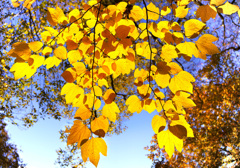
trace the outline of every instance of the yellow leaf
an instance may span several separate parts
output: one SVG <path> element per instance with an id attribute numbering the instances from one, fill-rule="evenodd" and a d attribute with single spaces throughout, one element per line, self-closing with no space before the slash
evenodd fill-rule
<path id="1" fill-rule="evenodd" d="M 195 81 L 194 77 L 189 73 L 185 71 L 182 71 L 180 72 L 171 79 L 169 86 L 170 89 L 174 94 L 178 91 L 185 91 L 191 93 L 193 93 L 193 87 L 191 83 Z"/>
<path id="2" fill-rule="evenodd" d="M 154 91 L 154 95 L 155 99 L 162 99 L 166 96 L 157 88 L 155 88 Z"/>
<path id="3" fill-rule="evenodd" d="M 176 12 L 175 16 L 179 18 L 184 18 L 188 13 L 188 9 L 190 8 L 185 8 L 185 6 L 178 6 L 175 11 Z"/>
<path id="4" fill-rule="evenodd" d="M 91 123 L 91 129 L 94 134 L 100 136 L 100 137 L 104 137 L 108 130 L 109 124 L 109 123 L 108 119 L 102 116 L 99 117 L 94 119 Z"/>
<path id="5" fill-rule="evenodd" d="M 142 111 L 143 107 L 142 108 L 142 103 L 139 98 L 135 95 L 131 95 L 126 101 L 126 105 L 128 106 L 128 110 L 132 113 L 136 112 L 139 113 Z"/>
<path id="6" fill-rule="evenodd" d="M 97 167 L 100 157 L 100 152 L 105 156 L 107 156 L 107 146 L 105 141 L 101 138 L 92 138 L 84 144 L 83 145 L 81 148 L 81 155 L 84 162 L 86 162 L 89 157 L 90 162 L 94 164 Z"/>
<path id="7" fill-rule="evenodd" d="M 52 57 L 48 57 L 45 61 L 43 65 L 47 65 L 46 66 L 47 69 L 52 68 L 55 64 L 56 68 L 61 62 L 61 60 L 54 56 Z"/>
<path id="8" fill-rule="evenodd" d="M 56 9 L 52 8 L 48 8 L 47 15 L 47 19 L 49 23 L 53 26 L 56 26 L 58 22 L 59 22 L 61 17 L 65 17 L 65 16 L 62 10 L 58 7 Z"/>
<path id="9" fill-rule="evenodd" d="M 136 69 L 135 68 L 135 62 L 133 61 L 131 61 L 127 59 L 118 59 L 116 62 L 116 70 L 114 76 L 115 77 L 117 76 L 115 75 L 125 74 L 129 74 L 131 71 L 132 70 Z"/>
<path id="10" fill-rule="evenodd" d="M 170 13 L 171 13 L 171 9 L 167 6 L 164 6 L 161 11 L 161 15 L 164 16 L 165 16 Z"/>
<path id="11" fill-rule="evenodd" d="M 48 47 L 45 47 L 42 52 L 43 55 L 50 55 L 52 52 L 52 48 Z"/>
<path id="12" fill-rule="evenodd" d="M 174 105 L 173 104 L 172 100 L 168 100 L 164 103 L 163 107 L 164 109 L 168 114 L 168 112 L 177 111 Z"/>
<path id="13" fill-rule="evenodd" d="M 84 94 L 84 90 L 77 85 L 73 83 L 66 83 L 61 90 L 61 95 L 62 95 L 66 94 L 65 98 L 66 100 L 67 105 L 68 103 L 72 103 L 79 95 Z"/>
<path id="14" fill-rule="evenodd" d="M 149 85 L 150 84 L 143 84 L 145 85 L 141 85 L 140 87 L 137 87 L 137 90 L 141 97 L 146 98 L 148 98 L 149 97 L 151 93 L 151 89 Z"/>
<path id="15" fill-rule="evenodd" d="M 173 76 L 174 75 L 182 71 L 182 69 L 179 64 L 178 64 L 175 62 L 171 62 L 167 65 L 171 68 L 170 72 Z"/>
<path id="16" fill-rule="evenodd" d="M 217 11 L 215 7 L 208 5 L 203 5 L 199 7 L 196 12 L 196 17 L 199 18 L 201 17 L 201 20 L 204 22 L 208 21 L 210 18 L 214 18 L 213 19 L 216 17 Z"/>
<path id="17" fill-rule="evenodd" d="M 14 74 L 15 80 L 19 79 L 25 76 L 26 74 L 26 79 L 30 78 L 36 71 L 36 68 L 32 68 L 27 64 L 29 63 L 21 62 L 17 62 L 11 67 L 10 72 L 14 72 Z"/>
<path id="18" fill-rule="evenodd" d="M 98 84 L 100 87 L 105 86 L 107 87 L 105 88 L 109 88 L 108 81 L 107 83 L 106 79 L 100 79 L 98 80 Z"/>
<path id="19" fill-rule="evenodd" d="M 174 145 L 180 153 L 182 150 L 183 144 L 183 140 L 178 138 L 174 135 L 168 130 L 164 131 L 161 131 L 161 132 L 157 134 L 157 138 L 158 142 L 160 148 L 164 148 L 162 147 L 165 146 L 165 150 L 169 156 L 171 158 L 174 152 Z"/>
<path id="20" fill-rule="evenodd" d="M 218 7 L 218 12 L 228 15 L 230 15 L 238 11 L 239 10 L 239 6 L 235 5 L 232 4 L 227 1 L 225 4 Z"/>
<path id="21" fill-rule="evenodd" d="M 82 56 L 79 50 L 72 50 L 68 52 L 67 55 L 68 60 L 70 63 L 71 64 L 75 63 L 76 62 L 81 60 L 82 58 Z"/>
<path id="22" fill-rule="evenodd" d="M 196 44 L 198 48 L 201 52 L 201 53 L 206 54 L 212 55 L 215 54 L 220 53 L 220 52 L 216 46 L 216 45 L 211 42 L 213 42 L 218 40 L 218 38 L 212 35 L 208 34 L 205 34 L 201 36 L 196 42 Z"/>
<path id="23" fill-rule="evenodd" d="M 131 17 L 135 20 L 133 21 L 138 21 L 142 19 L 144 15 L 143 10 L 138 6 L 134 5 L 132 9 L 131 10 L 129 17 Z"/>
<path id="24" fill-rule="evenodd" d="M 78 75 L 82 75 L 86 72 L 86 68 L 84 64 L 81 62 L 76 62 L 72 64 L 76 70 L 77 74 Z"/>
<path id="25" fill-rule="evenodd" d="M 157 84 L 160 88 L 166 88 L 169 84 L 171 78 L 169 74 L 158 74 L 160 73 L 156 74 L 155 73 L 154 78 Z"/>
<path id="26" fill-rule="evenodd" d="M 175 46 L 167 44 L 163 46 L 162 49 L 161 57 L 167 62 L 171 62 L 173 58 L 177 58 L 178 56 L 178 54 L 177 54 Z"/>
<path id="27" fill-rule="evenodd" d="M 210 0 L 210 4 L 216 6 L 222 5 L 226 0 Z"/>
<path id="28" fill-rule="evenodd" d="M 111 89 L 108 89 L 103 96 L 103 98 L 106 104 L 111 104 L 112 103 L 116 96 L 115 92 Z"/>
<path id="29" fill-rule="evenodd" d="M 79 17 L 80 16 L 80 12 L 79 9 L 73 9 L 69 14 L 69 19 L 71 23 L 75 22 Z"/>
<path id="30" fill-rule="evenodd" d="M 151 20 L 158 20 L 159 19 L 160 11 L 159 13 L 159 8 L 155 6 L 152 2 L 150 2 L 147 7 L 148 13 L 147 12 L 148 16 L 148 19 Z M 146 8 L 143 8 L 144 18 L 146 21 Z"/>
<path id="31" fill-rule="evenodd" d="M 85 120 L 89 118 L 92 114 L 91 111 L 84 105 L 82 103 L 78 109 L 75 114 L 74 119 L 78 119 Z"/>
<path id="32" fill-rule="evenodd" d="M 64 79 L 65 81 L 69 83 L 73 83 L 76 79 L 76 70 L 73 68 L 68 68 L 68 69 L 64 71 L 61 75 Z"/>
<path id="33" fill-rule="evenodd" d="M 86 144 L 86 142 L 89 138 L 91 133 L 87 126 L 86 125 L 82 123 L 83 122 L 79 120 L 75 120 L 74 123 L 74 124 L 71 128 L 69 132 L 70 132 L 70 136 L 69 134 L 67 141 L 67 145 L 73 144 L 77 142 L 78 144 L 77 146 L 79 147 L 85 144 Z"/>
<path id="34" fill-rule="evenodd" d="M 67 51 L 65 47 L 64 46 L 60 46 L 54 50 L 54 55 L 61 60 L 63 59 L 67 59 Z"/>
<path id="35" fill-rule="evenodd" d="M 198 36 L 201 32 L 205 26 L 206 25 L 202 22 L 196 19 L 189 19 L 191 20 L 187 20 L 184 24 L 185 32 L 186 37 L 190 38 L 194 38 Z"/>
<path id="36" fill-rule="evenodd" d="M 83 102 L 85 106 L 86 105 L 89 109 L 93 107 L 94 101 L 93 103 L 94 98 L 93 94 L 89 93 L 87 94 L 85 94 Z"/>
<path id="37" fill-rule="evenodd" d="M 178 2 L 177 0 L 177 5 L 180 6 L 185 6 L 189 4 L 189 2 L 193 1 L 191 0 L 179 0 Z"/>
<path id="38" fill-rule="evenodd" d="M 28 58 L 28 63 L 31 68 L 34 69 L 32 68 L 37 68 L 43 65 L 43 64 L 45 60 L 46 59 L 42 56 L 36 55 L 31 55 L 29 59 Z"/>
<path id="39" fill-rule="evenodd" d="M 11 0 L 13 7 L 15 7 L 15 8 L 20 6 L 20 3 L 16 0 Z"/>
<path id="40" fill-rule="evenodd" d="M 149 113 L 151 113 L 156 110 L 156 107 L 155 100 L 151 99 L 148 99 L 144 100 L 144 102 L 143 109 Z"/>
<path id="41" fill-rule="evenodd" d="M 102 89 L 98 86 L 94 86 L 94 91 L 93 93 L 93 89 L 92 87 L 91 91 L 93 95 L 95 91 L 95 96 L 99 96 L 102 97 Z"/>
<path id="42" fill-rule="evenodd" d="M 180 106 L 181 107 L 183 106 L 184 108 L 188 108 L 196 106 L 196 104 L 189 98 L 187 98 L 191 95 L 185 92 L 180 92 L 180 94 L 178 95 L 176 94 L 173 98 L 172 100 L 175 102 L 176 106 Z"/>
<path id="43" fill-rule="evenodd" d="M 41 37 L 44 42 L 49 42 L 51 39 L 52 35 L 49 33 L 51 32 L 45 31 L 41 33 Z"/>
<path id="44" fill-rule="evenodd" d="M 110 103 L 112 104 L 105 104 L 103 107 L 102 111 L 102 115 L 108 118 L 110 121 L 115 122 L 116 118 L 116 113 L 119 113 L 120 111 L 116 103 L 114 102 Z"/>
<path id="45" fill-rule="evenodd" d="M 100 100 L 96 98 L 95 101 L 94 105 L 94 109 L 97 110 L 101 107 L 101 100 Z"/>
<path id="46" fill-rule="evenodd" d="M 195 44 L 192 42 L 183 42 L 185 43 L 181 43 L 176 46 L 176 47 L 179 51 L 179 54 L 182 54 L 191 58 L 193 54 L 196 58 L 199 58 L 201 55 Z"/>
<path id="47" fill-rule="evenodd" d="M 155 115 L 152 120 L 151 124 L 154 132 L 157 134 L 165 129 L 166 124 L 167 124 L 165 119 L 162 117 L 158 115 Z"/>

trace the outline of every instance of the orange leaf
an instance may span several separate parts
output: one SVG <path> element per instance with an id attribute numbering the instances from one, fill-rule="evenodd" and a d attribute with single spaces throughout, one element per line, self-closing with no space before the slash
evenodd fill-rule
<path id="1" fill-rule="evenodd" d="M 196 42 L 196 44 L 198 48 L 201 52 L 201 53 L 206 54 L 212 55 L 215 54 L 220 53 L 220 52 L 215 44 L 211 43 L 218 40 L 218 38 L 212 35 L 208 34 L 205 34 L 201 36 Z"/>
<path id="2" fill-rule="evenodd" d="M 116 36 L 121 39 L 123 39 L 127 37 L 129 33 L 131 28 L 129 26 L 121 25 L 117 27 L 115 31 L 116 31 Z"/>
<path id="3" fill-rule="evenodd" d="M 108 89 L 105 93 L 103 97 L 104 100 L 106 104 L 111 104 L 115 98 L 116 96 L 115 92 L 111 89 Z"/>
<path id="4" fill-rule="evenodd" d="M 64 46 L 60 46 L 54 50 L 54 54 L 57 58 L 62 59 L 66 59 L 67 57 L 67 51 L 65 47 Z"/>
<path id="5" fill-rule="evenodd" d="M 109 124 L 109 123 L 108 119 L 102 116 L 99 117 L 94 119 L 91 123 L 91 129 L 94 134 L 100 136 L 100 137 L 104 137 L 108 130 Z"/>
<path id="6" fill-rule="evenodd" d="M 89 157 L 91 163 L 92 163 L 97 167 L 100 157 L 100 152 L 105 156 L 107 156 L 107 146 L 105 141 L 101 138 L 92 138 L 84 144 L 83 145 L 81 148 L 81 153 L 83 161 L 86 162 Z"/>
<path id="7" fill-rule="evenodd" d="M 217 11 L 215 7 L 208 5 L 202 5 L 204 6 L 200 6 L 197 10 L 196 13 L 196 17 L 199 18 L 201 17 L 201 20 L 204 22 L 208 21 L 211 17 L 212 18 L 214 19 L 216 17 Z"/>
<path id="8" fill-rule="evenodd" d="M 43 44 L 43 43 L 39 41 L 34 41 L 36 42 L 31 42 L 29 43 L 29 47 L 32 51 L 36 52 L 42 48 Z"/>
<path id="9" fill-rule="evenodd" d="M 75 119 L 74 124 L 71 128 L 69 132 L 70 132 L 70 136 L 69 134 L 67 141 L 67 145 L 74 144 L 76 142 L 78 143 L 78 147 L 79 147 L 86 143 L 87 140 L 89 139 L 91 132 L 86 125 L 83 124 L 82 121 L 78 120 L 76 120 Z"/>
<path id="10" fill-rule="evenodd" d="M 63 77 L 65 81 L 69 83 L 73 83 L 76 79 L 76 72 L 75 68 L 68 68 L 68 69 L 64 71 L 61 75 Z"/>
<path id="11" fill-rule="evenodd" d="M 89 118 L 92 114 L 91 112 L 87 107 L 82 104 L 81 105 L 78 109 L 75 114 L 74 119 L 78 119 L 85 120 Z"/>

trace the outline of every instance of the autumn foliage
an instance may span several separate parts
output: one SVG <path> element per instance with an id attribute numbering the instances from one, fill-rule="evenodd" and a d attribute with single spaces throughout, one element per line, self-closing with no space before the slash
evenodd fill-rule
<path id="1" fill-rule="evenodd" d="M 107 145 L 103 138 L 111 129 L 111 123 L 117 122 L 118 116 L 122 111 L 119 107 L 122 102 L 130 113 L 146 111 L 151 113 L 155 110 L 159 113 L 152 118 L 152 128 L 156 134 L 159 147 L 164 148 L 170 159 L 176 150 L 181 152 L 183 148 L 183 139 L 194 136 L 192 129 L 186 120 L 186 109 L 196 106 L 190 95 L 194 93 L 193 84 L 195 80 L 194 76 L 183 69 L 182 65 L 178 60 L 182 57 L 189 62 L 193 56 L 200 59 L 206 59 L 208 55 L 213 55 L 220 52 L 214 43 L 219 38 L 204 32 L 207 28 L 205 23 L 210 19 L 214 19 L 218 12 L 229 15 L 239 11 L 238 6 L 222 1 L 211 0 L 207 5 L 202 5 L 195 11 L 189 8 L 192 2 L 183 0 L 177 1 L 168 1 L 165 6 L 161 7 L 143 0 L 141 4 L 133 0 L 125 2 L 107 4 L 102 0 L 91 0 L 86 3 L 81 2 L 81 9 L 75 8 L 67 13 L 59 7 L 47 9 L 47 20 L 49 25 L 42 28 L 39 40 L 27 43 L 22 41 L 14 43 L 8 55 L 16 59 L 10 70 L 14 75 L 15 79 L 30 78 L 37 72 L 40 67 L 45 66 L 47 70 L 65 63 L 68 65 L 61 75 L 65 82 L 60 94 L 65 96 L 66 103 L 76 108 L 74 125 L 67 131 L 68 135 L 67 145 L 76 145 L 81 149 L 81 156 L 84 162 L 89 160 L 97 167 L 101 154 L 107 157 Z M 132 85 L 128 85 L 126 89 L 131 90 L 133 94 L 115 88 L 114 81 L 120 81 L 132 78 Z M 27 0 L 22 2 L 24 7 L 30 10 L 34 1 Z M 18 7 L 22 1 L 11 0 L 14 6 Z M 194 15 L 191 19 L 184 19 L 188 15 Z"/>

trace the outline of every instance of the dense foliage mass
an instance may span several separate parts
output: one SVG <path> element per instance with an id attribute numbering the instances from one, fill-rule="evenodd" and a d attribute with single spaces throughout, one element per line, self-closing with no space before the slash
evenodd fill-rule
<path id="1" fill-rule="evenodd" d="M 213 99 L 207 94 L 215 89 L 210 81 L 202 82 L 202 86 L 197 83 L 194 90 L 192 82 L 196 80 L 190 72 L 194 74 L 193 69 L 183 67 L 197 62 L 196 58 L 205 60 L 210 55 L 219 55 L 223 54 L 213 42 L 221 39 L 221 35 L 214 36 L 212 25 L 207 25 L 210 21 L 217 25 L 217 14 L 224 21 L 223 15 L 233 15 L 240 10 L 238 6 L 228 2 L 213 0 L 209 2 L 188 1 L 184 0 L 178 1 L 153 2 L 129 0 L 131 1 L 115 1 L 95 0 L 75 3 L 71 1 L 66 7 L 62 1 L 55 2 L 28 0 L 12 0 L 13 6 L 17 9 L 21 8 L 20 12 L 13 15 L 5 13 L 5 18 L 9 17 L 14 19 L 23 13 L 20 19 L 21 25 L 26 27 L 16 29 L 20 34 L 12 35 L 16 28 L 9 23 L 2 26 L 12 28 L 8 35 L 6 43 L 10 43 L 13 49 L 2 48 L 5 54 L 1 55 L 2 77 L 5 82 L 1 90 L 3 110 L 6 116 L 15 116 L 12 109 L 19 107 L 25 107 L 33 101 L 38 103 L 40 107 L 31 107 L 31 112 L 22 118 L 26 125 L 31 125 L 40 117 L 49 114 L 57 118 L 74 116 L 75 120 L 72 127 L 63 132 L 62 139 L 67 137 L 67 144 L 71 146 L 75 153 L 77 148 L 81 148 L 81 158 L 85 163 L 88 159 L 97 167 L 101 153 L 107 156 L 107 145 L 103 138 L 105 134 L 118 133 L 122 130 L 121 121 L 130 116 L 135 112 L 139 113 L 144 110 L 150 113 L 155 111 L 159 113 L 152 118 L 152 128 L 156 134 L 153 141 L 159 145 L 151 147 L 151 152 L 157 151 L 157 154 L 150 155 L 152 160 L 166 152 L 170 160 L 164 164 L 170 164 L 171 158 L 181 159 L 186 153 L 175 155 L 174 151 L 182 152 L 184 138 L 191 137 L 188 141 L 196 144 L 200 149 L 202 144 L 197 144 L 195 140 L 203 135 L 199 133 L 194 133 L 191 127 L 204 130 L 206 125 L 202 121 L 210 122 L 203 118 L 197 122 L 198 115 L 187 109 L 198 105 L 195 109 L 204 113 L 214 113 L 209 107 L 204 108 L 207 101 L 213 105 Z M 229 86 L 223 82 L 240 81 L 237 77 L 218 82 L 222 87 Z M 199 73 L 199 78 L 207 77 L 205 73 L 212 71 L 206 64 L 205 69 Z M 237 88 L 233 87 L 233 92 L 226 89 L 219 93 L 234 94 Z M 224 100 L 217 100 L 214 107 L 224 109 L 219 103 Z M 8 70 L 14 73 L 15 82 L 11 78 Z M 222 114 L 224 118 L 231 116 L 226 112 Z M 8 56 L 15 57 L 14 65 Z M 16 84 L 11 86 L 16 92 L 8 89 L 11 83 Z M 62 166 L 69 164 L 64 158 Z M 237 69 L 229 74 L 239 74 Z M 24 33 L 28 34 L 28 38 L 23 40 Z M 193 92 L 196 105 L 191 99 Z M 190 161 L 195 161 L 194 154 L 189 154 L 193 157 Z M 61 95 L 65 95 L 66 105 L 63 99 Z M 221 76 L 226 75 L 224 69 Z M 15 108 L 11 101 L 15 101 Z M 13 94 L 16 100 L 11 99 Z M 216 115 L 215 121 L 220 118 Z M 66 155 L 61 149 L 60 153 Z M 214 65 L 210 61 L 209 66 Z M 165 148 L 162 152 L 159 148 Z M 25 14 L 28 19 L 23 18 Z M 205 141 L 211 143 L 210 139 Z M 71 154 L 67 159 L 72 158 Z M 160 161 L 162 165 L 164 160 Z M 220 145 L 219 148 L 225 147 Z M 233 49 L 237 49 L 234 45 Z"/>

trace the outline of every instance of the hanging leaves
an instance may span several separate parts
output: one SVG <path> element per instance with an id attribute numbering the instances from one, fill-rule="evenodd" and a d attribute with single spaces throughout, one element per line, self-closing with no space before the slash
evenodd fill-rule
<path id="1" fill-rule="evenodd" d="M 61 67 L 61 78 L 66 82 L 61 91 L 61 95 L 65 95 L 66 104 L 70 104 L 77 108 L 74 117 L 74 123 L 69 132 L 67 144 L 73 146 L 75 142 L 81 150 L 81 156 L 85 163 L 88 159 L 97 167 L 100 157 L 100 153 L 107 156 L 107 145 L 102 138 L 115 127 L 121 115 L 125 115 L 126 111 L 140 113 L 143 109 L 149 113 L 158 111 L 160 115 L 155 115 L 152 120 L 152 127 L 157 136 L 160 149 L 164 147 L 170 158 L 173 154 L 175 147 L 180 153 L 182 150 L 184 137 L 193 137 L 193 132 L 184 117 L 186 113 L 184 109 L 197 106 L 189 97 L 193 92 L 192 82 L 196 80 L 189 72 L 185 71 L 178 59 L 182 56 L 189 62 L 193 55 L 198 58 L 207 59 L 206 55 L 218 54 L 219 50 L 213 42 L 219 40 L 211 34 L 203 34 L 206 26 L 205 22 L 216 17 L 216 8 L 212 5 L 219 6 L 218 10 L 227 15 L 234 13 L 238 10 L 236 6 L 217 1 L 211 1 L 209 5 L 201 5 L 196 12 L 196 18 L 201 18 L 202 22 L 196 19 L 185 20 L 189 14 L 193 14 L 187 6 L 191 2 L 183 0 L 166 5 L 160 8 L 152 2 L 147 4 L 144 0 L 142 6 L 136 5 L 136 1 L 124 2 L 109 5 L 104 2 L 92 0 L 87 3 L 81 2 L 82 9 L 73 9 L 66 13 L 60 7 L 52 8 L 47 8 L 47 21 L 53 27 L 45 27 L 41 34 L 41 38 L 37 41 L 14 43 L 7 55 L 15 57 L 15 63 L 10 70 L 17 79 L 24 77 L 29 78 L 44 64 L 47 70 L 54 67 Z M 23 7 L 30 8 L 34 1 L 24 1 Z M 16 8 L 20 5 L 17 1 L 11 1 Z M 174 20 L 163 20 L 166 18 L 174 18 Z M 168 95 L 169 90 L 173 93 Z M 123 108 L 126 104 L 127 108 Z"/>

